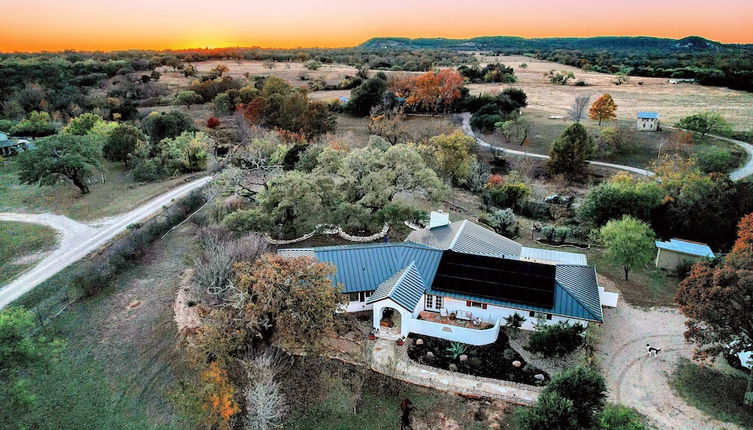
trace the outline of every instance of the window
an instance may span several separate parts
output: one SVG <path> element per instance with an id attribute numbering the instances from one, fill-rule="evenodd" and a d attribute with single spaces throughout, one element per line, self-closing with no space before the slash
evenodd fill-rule
<path id="1" fill-rule="evenodd" d="M 357 293 L 349 293 L 349 301 L 354 302 L 360 301 L 359 300 L 359 293 L 355 292 Z"/>
<path id="2" fill-rule="evenodd" d="M 529 316 L 534 318 L 541 319 L 551 320 L 552 318 L 552 314 L 547 314 L 539 312 L 529 311 Z"/>
<path id="3" fill-rule="evenodd" d="M 466 306 L 471 307 L 483 309 L 487 309 L 487 304 L 480 302 L 470 301 L 466 301 Z"/>
<path id="4" fill-rule="evenodd" d="M 433 310 L 437 311 L 441 309 L 443 304 L 443 300 L 441 296 L 437 296 L 429 294 L 427 294 L 425 300 L 425 309 L 429 310 Z"/>

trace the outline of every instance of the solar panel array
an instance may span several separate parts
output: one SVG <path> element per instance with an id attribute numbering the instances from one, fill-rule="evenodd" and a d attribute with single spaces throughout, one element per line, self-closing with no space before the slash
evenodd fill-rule
<path id="1" fill-rule="evenodd" d="M 536 263 L 512 259 L 506 259 L 459 253 L 449 250 L 443 253 L 438 269 L 431 288 L 437 290 L 473 295 L 550 308 L 554 306 L 555 281 L 556 265 Z"/>

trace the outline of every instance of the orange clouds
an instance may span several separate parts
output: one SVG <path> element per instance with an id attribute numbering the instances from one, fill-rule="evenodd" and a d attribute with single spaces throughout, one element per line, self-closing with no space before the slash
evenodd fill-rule
<path id="1" fill-rule="evenodd" d="M 445 0 L 385 0 L 375 3 L 334 0 L 325 1 L 279 0 L 274 1 L 226 0 L 211 2 L 195 0 L 133 0 L 118 2 L 95 0 L 27 0 L 2 6 L 5 19 L 0 29 L 0 51 L 25 51 L 70 49 L 89 50 L 149 49 L 234 46 L 297 47 L 327 47 L 354 46 L 374 36 L 439 37 L 457 38 L 484 35 L 517 35 L 529 37 L 617 35 L 647 35 L 678 38 L 690 35 L 699 35 L 724 42 L 753 43 L 753 29 L 748 22 L 753 16 L 753 2 L 746 0 L 718 0 L 714 2 L 686 0 L 582 0 L 568 3 L 550 0 L 511 1 L 507 0 L 484 0 L 467 3 Z"/>

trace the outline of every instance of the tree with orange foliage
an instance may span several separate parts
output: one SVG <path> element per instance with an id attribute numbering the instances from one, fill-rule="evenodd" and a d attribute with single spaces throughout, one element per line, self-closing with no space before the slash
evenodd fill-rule
<path id="1" fill-rule="evenodd" d="M 598 120 L 599 126 L 605 120 L 612 120 L 616 119 L 617 106 L 610 94 L 604 94 L 593 103 L 589 111 L 589 117 L 594 120 Z"/>
<path id="2" fill-rule="evenodd" d="M 239 104 L 235 109 L 242 114 L 251 124 L 258 124 L 261 122 L 263 113 L 264 105 L 264 99 L 261 97 L 257 97 L 250 102 L 246 104 Z"/>
<path id="3" fill-rule="evenodd" d="M 254 324 L 260 321 L 267 321 L 282 344 L 314 349 L 320 345 L 323 333 L 334 328 L 340 306 L 346 303 L 345 297 L 332 283 L 330 276 L 335 272 L 331 264 L 318 262 L 309 257 L 287 258 L 272 254 L 267 254 L 252 263 L 238 263 L 233 268 L 237 279 L 235 285 L 241 298 L 245 297 L 249 300 L 241 309 L 239 318 Z"/>
<path id="4" fill-rule="evenodd" d="M 740 254 L 753 251 L 753 213 L 751 213 L 741 218 L 738 224 L 738 235 L 731 252 L 734 254 Z"/>
<path id="5" fill-rule="evenodd" d="M 443 69 L 436 74 L 439 82 L 439 95 L 445 111 L 446 112 L 451 108 L 454 103 L 462 97 L 462 89 L 465 81 L 458 71 L 451 69 Z"/>
<path id="6" fill-rule="evenodd" d="M 696 358 L 710 358 L 724 352 L 728 356 L 736 356 L 739 352 L 753 351 L 753 273 L 753 251 L 744 248 L 738 252 L 729 254 L 721 264 L 704 262 L 695 264 L 686 278 L 682 281 L 675 297 L 682 313 L 690 319 L 686 322 L 685 340 L 695 343 L 700 347 L 695 351 Z M 750 373 L 743 401 L 746 405 L 753 406 L 753 372 Z M 741 237 L 748 235 L 748 231 L 739 233 Z"/>
<path id="7" fill-rule="evenodd" d="M 415 78 L 415 88 L 412 94 L 406 98 L 406 103 L 411 106 L 417 106 L 432 112 L 437 112 L 441 101 L 440 97 L 439 82 L 437 75 L 433 72 L 427 72 Z"/>
<path id="8" fill-rule="evenodd" d="M 205 423 L 207 427 L 223 430 L 230 430 L 232 427 L 233 416 L 242 410 L 235 399 L 236 389 L 229 380 L 228 373 L 215 361 L 210 364 L 201 374 L 201 391 L 200 395 L 202 408 L 205 413 Z"/>
<path id="9" fill-rule="evenodd" d="M 433 113 L 438 113 L 442 106 L 445 112 L 462 96 L 463 78 L 456 70 L 445 69 L 438 72 L 427 72 L 417 77 L 402 77 L 392 80 L 390 87 L 398 96 L 405 97 L 406 102 L 409 106 L 421 108 Z"/>

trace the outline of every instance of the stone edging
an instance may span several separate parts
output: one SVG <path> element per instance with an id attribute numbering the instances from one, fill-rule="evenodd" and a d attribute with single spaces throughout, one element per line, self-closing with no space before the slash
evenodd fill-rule
<path id="1" fill-rule="evenodd" d="M 338 226 L 334 227 L 325 225 L 317 225 L 315 230 L 300 237 L 294 239 L 284 240 L 273 239 L 269 235 L 265 235 L 265 240 L 269 243 L 275 245 L 285 245 L 300 242 L 310 238 L 317 234 L 334 235 L 338 235 L 342 238 L 349 241 L 365 243 L 366 242 L 371 242 L 385 237 L 390 228 L 389 224 L 385 223 L 381 231 L 370 236 L 359 236 L 349 235 Z"/>

